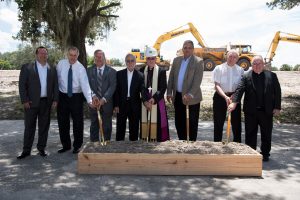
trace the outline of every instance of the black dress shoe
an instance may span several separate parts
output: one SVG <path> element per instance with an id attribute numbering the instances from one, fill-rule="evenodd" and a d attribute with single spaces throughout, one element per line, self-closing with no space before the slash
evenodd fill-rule
<path id="1" fill-rule="evenodd" d="M 69 148 L 61 148 L 63 149 L 59 149 L 58 152 L 59 153 L 63 153 L 71 149 Z"/>
<path id="2" fill-rule="evenodd" d="M 39 150 L 39 153 L 38 154 L 43 157 L 46 157 L 47 155 L 47 153 L 43 150 Z"/>
<path id="3" fill-rule="evenodd" d="M 31 155 L 29 154 L 31 153 L 28 153 L 22 152 L 21 155 L 17 156 L 17 159 L 23 159 Z"/>
<path id="4" fill-rule="evenodd" d="M 80 148 L 74 148 L 73 150 L 73 154 L 76 154 L 80 152 Z"/>

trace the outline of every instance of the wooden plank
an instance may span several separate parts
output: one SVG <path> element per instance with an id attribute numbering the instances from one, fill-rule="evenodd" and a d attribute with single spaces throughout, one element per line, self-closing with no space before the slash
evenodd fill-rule
<path id="1" fill-rule="evenodd" d="M 153 154 L 137 153 L 133 154 L 127 153 L 84 153 L 80 152 L 78 156 L 78 172 L 84 174 L 124 174 L 147 175 L 226 175 L 249 176 L 262 176 L 262 158 L 260 154 L 224 154 L 220 155 L 208 154 L 203 155 L 197 154 Z"/>

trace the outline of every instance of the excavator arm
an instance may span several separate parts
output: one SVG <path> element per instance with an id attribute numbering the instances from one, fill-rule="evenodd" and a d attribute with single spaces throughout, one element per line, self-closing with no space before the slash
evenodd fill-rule
<path id="1" fill-rule="evenodd" d="M 268 50 L 268 52 L 266 56 L 265 61 L 267 65 L 270 65 L 272 60 L 275 55 L 275 53 L 279 43 L 279 41 L 284 41 L 296 43 L 300 43 L 300 36 L 298 35 L 287 33 L 282 32 L 278 31 L 275 35 L 272 41 Z"/>
<path id="2" fill-rule="evenodd" d="M 175 29 L 165 33 L 158 37 L 158 38 L 153 46 L 158 51 L 158 55 L 160 55 L 161 44 L 164 42 L 173 38 L 189 32 L 195 37 L 201 47 L 206 47 L 206 45 L 202 37 L 198 31 L 194 26 L 192 23 L 187 23 L 187 24 L 179 27 Z M 183 28 L 187 25 L 188 25 L 188 28 Z"/>

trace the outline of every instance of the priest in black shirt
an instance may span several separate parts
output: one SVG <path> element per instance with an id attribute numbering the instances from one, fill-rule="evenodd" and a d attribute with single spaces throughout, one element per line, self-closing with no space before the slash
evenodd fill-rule
<path id="1" fill-rule="evenodd" d="M 273 121 L 273 115 L 279 115 L 281 108 L 281 90 L 279 82 L 276 74 L 270 71 L 264 70 L 264 62 L 262 56 L 255 56 L 252 60 L 252 70 L 245 74 L 242 79 L 235 93 L 234 93 L 232 102 L 227 109 L 231 112 L 236 106 L 240 101 L 244 93 L 245 93 L 243 109 L 245 117 L 245 138 L 246 144 L 250 146 L 251 148 L 256 149 L 257 143 L 257 138 L 258 126 L 260 127 L 261 133 L 261 153 L 263 156 L 263 161 L 268 161 L 270 156 Z"/>

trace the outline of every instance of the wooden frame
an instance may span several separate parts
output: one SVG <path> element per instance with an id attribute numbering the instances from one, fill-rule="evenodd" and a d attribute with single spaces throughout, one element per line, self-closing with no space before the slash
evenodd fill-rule
<path id="1" fill-rule="evenodd" d="M 97 153 L 87 153 L 83 150 L 78 155 L 78 173 L 83 174 L 121 174 L 144 175 L 219 175 L 242 176 L 262 176 L 262 156 L 254 150 L 252 154 L 191 154 L 169 153 L 160 154 L 156 153 Z"/>

